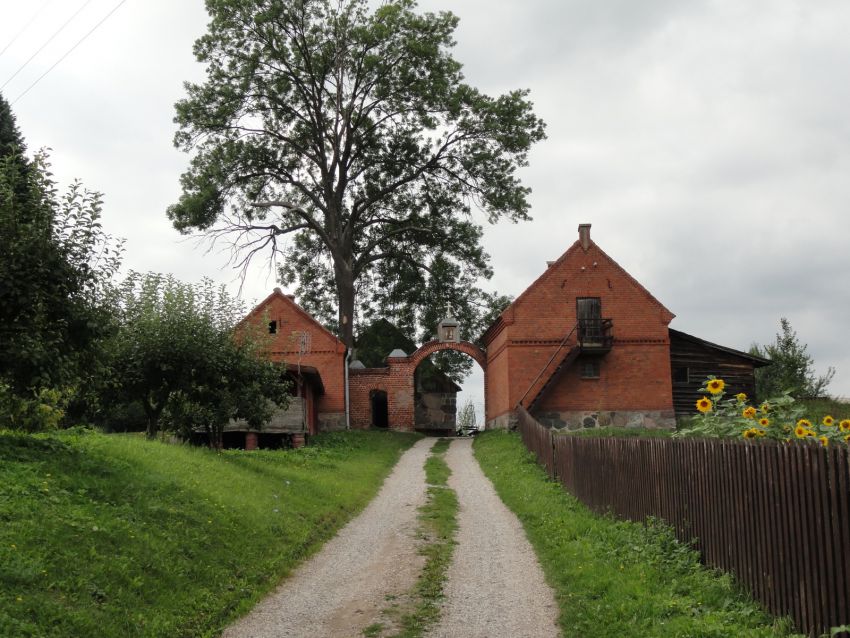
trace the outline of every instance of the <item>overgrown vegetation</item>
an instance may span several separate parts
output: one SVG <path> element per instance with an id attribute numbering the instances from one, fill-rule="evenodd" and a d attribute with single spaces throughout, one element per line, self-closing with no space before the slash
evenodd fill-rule
<path id="1" fill-rule="evenodd" d="M 675 436 L 728 437 L 755 440 L 764 438 L 776 441 L 790 442 L 799 440 L 816 439 L 824 446 L 835 444 L 845 445 L 850 443 L 850 418 L 838 419 L 832 414 L 825 414 L 819 420 L 806 413 L 807 404 L 796 401 L 789 391 L 752 405 L 746 394 L 740 393 L 726 399 L 725 381 L 709 375 L 700 390 L 704 395 L 695 402 L 699 414 L 693 417 L 677 432 Z M 841 405 L 836 402 L 826 400 L 823 405 Z"/>
<path id="2" fill-rule="evenodd" d="M 617 636 L 640 636 L 644 638 L 720 638 L 792 636 L 788 621 L 772 619 L 736 587 L 729 576 L 702 568 L 694 550 L 677 542 L 668 527 L 654 523 L 643 525 L 596 516 L 554 482 L 550 481 L 515 433 L 494 431 L 483 433 L 474 443 L 475 455 L 503 501 L 520 519 L 541 563 L 550 585 L 554 588 L 560 611 L 559 622 L 565 637 L 587 638 Z"/>
<path id="3" fill-rule="evenodd" d="M 417 440 L 414 435 L 383 432 L 336 433 L 318 436 L 310 447 L 297 450 L 216 453 L 207 449 L 163 444 L 134 435 L 104 435 L 78 430 L 51 436 L 4 432 L 0 437 L 0 635 L 20 637 L 211 637 L 249 608 L 368 503 L 403 450 Z"/>
<path id="4" fill-rule="evenodd" d="M 366 628 L 362 634 L 367 638 L 390 636 L 397 638 L 420 638 L 438 621 L 440 613 L 440 604 L 455 545 L 454 538 L 457 528 L 458 503 L 456 493 L 446 484 L 451 472 L 443 457 L 451 443 L 450 439 L 440 439 L 434 446 L 425 463 L 426 480 L 428 484 L 426 504 L 420 510 L 421 532 L 424 543 L 420 550 L 426 561 L 413 592 L 405 602 L 396 602 L 384 611 L 388 623 L 376 623 Z"/>

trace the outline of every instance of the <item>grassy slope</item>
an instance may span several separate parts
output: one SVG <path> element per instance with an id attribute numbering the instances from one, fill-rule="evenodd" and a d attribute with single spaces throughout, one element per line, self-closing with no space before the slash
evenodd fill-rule
<path id="1" fill-rule="evenodd" d="M 549 481 L 516 434 L 496 431 L 483 434 L 475 442 L 476 457 L 502 499 L 519 517 L 546 573 L 548 582 L 554 587 L 560 608 L 560 622 L 564 636 L 586 638 L 616 636 L 632 636 L 665 638 L 760 637 L 788 635 L 783 623 L 771 620 L 733 586 L 730 577 L 701 568 L 694 552 L 676 542 L 663 526 L 644 526 L 595 516 L 557 484 Z"/>
<path id="2" fill-rule="evenodd" d="M 320 436 L 316 446 L 293 451 L 227 452 L 220 455 L 207 450 L 145 441 L 135 436 L 92 434 L 30 437 L 0 432 L 0 636 L 212 636 L 230 620 L 244 612 L 297 564 L 321 545 L 372 498 L 402 451 L 414 442 L 415 436 L 373 431 Z"/>

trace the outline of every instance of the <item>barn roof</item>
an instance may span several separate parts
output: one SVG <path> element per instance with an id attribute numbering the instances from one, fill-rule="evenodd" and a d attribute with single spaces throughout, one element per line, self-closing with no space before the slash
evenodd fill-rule
<path id="1" fill-rule="evenodd" d="M 679 338 L 708 348 L 713 349 L 745 359 L 753 362 L 756 367 L 763 367 L 773 363 L 769 359 L 731 348 L 710 342 L 697 337 L 672 328 L 668 328 L 671 338 Z"/>

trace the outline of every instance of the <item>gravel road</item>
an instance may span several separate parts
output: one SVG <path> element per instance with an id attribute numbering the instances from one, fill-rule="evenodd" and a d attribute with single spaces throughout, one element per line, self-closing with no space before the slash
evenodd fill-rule
<path id="1" fill-rule="evenodd" d="M 543 572 L 516 516 L 503 504 L 473 456 L 471 439 L 458 439 L 453 441 L 445 456 L 451 472 L 448 485 L 456 491 L 460 505 L 458 534 L 453 563 L 449 569 L 441 620 L 428 638 L 553 638 L 561 635 L 556 625 L 558 612 L 553 591 L 545 582 Z"/>
<path id="2" fill-rule="evenodd" d="M 423 464 L 436 439 L 430 438 L 419 441 L 403 455 L 375 498 L 359 516 L 354 519 L 275 591 L 223 633 L 223 638 L 282 638 L 287 637 L 338 638 L 360 636 L 364 628 L 380 620 L 380 612 L 387 605 L 386 595 L 402 595 L 414 585 L 424 562 L 417 549 L 418 508 L 424 504 L 426 496 Z"/>

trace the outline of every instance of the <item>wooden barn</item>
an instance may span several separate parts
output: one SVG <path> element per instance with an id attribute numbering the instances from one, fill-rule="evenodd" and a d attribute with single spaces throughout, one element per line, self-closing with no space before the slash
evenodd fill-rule
<path id="1" fill-rule="evenodd" d="M 726 381 L 726 395 L 732 395 L 742 392 L 752 399 L 756 398 L 754 369 L 771 364 L 769 360 L 727 347 L 719 345 L 671 328 L 669 329 L 670 345 L 671 376 L 674 406 L 677 418 L 697 413 L 695 402 L 705 394 L 698 392 L 708 376 L 713 375 Z"/>

